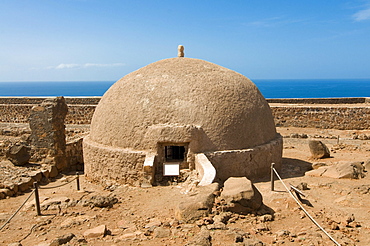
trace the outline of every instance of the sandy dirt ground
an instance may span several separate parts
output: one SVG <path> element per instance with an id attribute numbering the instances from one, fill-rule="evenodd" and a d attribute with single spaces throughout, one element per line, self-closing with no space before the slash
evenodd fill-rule
<path id="1" fill-rule="evenodd" d="M 149 188 L 122 186 L 105 189 L 80 177 L 81 190 L 77 191 L 73 174 L 63 176 L 44 186 L 44 188 L 67 184 L 58 188 L 40 190 L 41 201 L 57 201 L 43 207 L 42 216 L 37 216 L 34 205 L 34 196 L 0 232 L 0 246 L 18 242 L 22 245 L 60 245 L 56 241 L 73 233 L 74 237 L 65 245 L 269 245 L 335 245 L 303 212 L 284 188 L 280 181 L 275 181 L 275 190 L 271 192 L 271 185 L 268 177 L 256 181 L 255 185 L 262 195 L 264 204 L 273 211 L 273 216 L 257 214 L 241 215 L 230 215 L 223 228 L 208 226 L 212 224 L 212 219 L 219 211 L 212 214 L 200 222 L 188 224 L 176 219 L 175 212 L 177 205 L 188 196 L 183 193 L 184 189 L 180 186 L 160 186 Z M 315 161 L 333 165 L 340 161 L 367 161 L 370 157 L 370 140 L 353 140 L 355 134 L 366 134 L 370 135 L 370 131 L 350 131 L 295 128 L 277 128 L 283 136 L 293 136 L 307 134 L 308 138 L 284 137 L 283 167 L 280 173 L 285 183 L 297 186 L 306 182 L 308 189 L 304 191 L 304 207 L 321 226 L 341 245 L 370 245 L 370 170 L 366 177 L 361 179 L 338 179 L 304 176 Z M 29 192 L 16 197 L 9 197 L 0 201 L 0 227 L 11 216 L 30 194 Z M 313 138 L 317 138 L 326 144 L 331 151 L 331 157 L 320 160 L 311 160 L 308 141 Z M 82 202 L 98 195 L 117 198 L 118 202 L 111 207 L 95 207 Z M 84 233 L 88 230 L 105 224 L 108 231 L 104 237 L 85 238 Z M 206 230 L 209 235 L 208 240 L 199 240 L 198 236 Z"/>

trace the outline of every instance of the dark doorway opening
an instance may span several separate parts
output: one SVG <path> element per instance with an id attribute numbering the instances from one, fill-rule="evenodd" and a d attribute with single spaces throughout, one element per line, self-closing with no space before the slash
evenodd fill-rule
<path id="1" fill-rule="evenodd" d="M 184 161 L 185 157 L 185 146 L 165 146 L 165 157 L 166 161 Z"/>

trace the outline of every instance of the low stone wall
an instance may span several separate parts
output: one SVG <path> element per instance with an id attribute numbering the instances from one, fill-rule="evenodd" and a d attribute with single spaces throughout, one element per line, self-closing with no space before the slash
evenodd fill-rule
<path id="1" fill-rule="evenodd" d="M 0 97 L 0 122 L 9 123 L 28 123 L 28 119 L 30 114 L 31 108 L 36 105 L 40 104 L 47 98 L 29 97 Z M 66 124 L 90 124 L 90 122 L 97 104 L 99 103 L 101 97 L 66 97 L 65 100 L 68 106 L 68 113 L 66 119 Z"/>
<path id="2" fill-rule="evenodd" d="M 28 123 L 28 119 L 30 114 L 31 108 L 35 105 L 31 104 L 0 104 L 0 122 L 9 123 Z"/>
<path id="3" fill-rule="evenodd" d="M 115 148 L 92 142 L 88 136 L 84 138 L 83 144 L 83 148 L 86 154 L 84 155 L 85 171 L 85 177 L 91 181 L 101 184 L 106 187 L 116 183 L 121 184 L 129 184 L 135 186 L 139 186 L 143 183 L 145 174 L 143 170 L 143 166 L 147 152 L 135 151 L 129 149 Z"/>
<path id="4" fill-rule="evenodd" d="M 370 129 L 370 107 L 310 107 L 300 106 L 302 107 L 294 106 L 277 106 L 271 107 L 275 120 L 276 126 L 291 127 L 305 127 L 327 129 L 354 130 Z"/>
<path id="5" fill-rule="evenodd" d="M 28 123 L 28 119 L 30 115 L 30 112 L 33 106 L 38 104 L 0 104 L 0 122 L 7 123 Z M 65 121 L 66 124 L 90 124 L 92 117 L 96 107 L 96 105 L 74 105 L 68 104 L 68 112 Z"/>
<path id="6" fill-rule="evenodd" d="M 0 104 L 39 104 L 47 98 L 48 97 L 0 97 Z M 86 105 L 97 105 L 102 97 L 65 97 L 65 100 L 67 104 Z"/>
<path id="7" fill-rule="evenodd" d="M 297 99 L 294 98 L 290 99 L 267 99 L 268 104 L 269 103 L 275 103 L 294 104 L 353 104 L 366 103 L 370 102 L 370 98 L 295 98 Z"/>
<path id="8" fill-rule="evenodd" d="M 370 98 L 318 98 L 316 99 L 266 99 L 270 104 L 275 120 L 276 126 L 293 127 L 327 128 L 352 130 L 370 129 L 370 103 Z M 29 112 L 33 106 L 42 102 L 46 98 L 0 97 L 0 122 L 11 123 L 28 123 Z M 66 117 L 66 124 L 90 124 L 95 108 L 101 97 L 76 97 L 74 98 L 65 98 L 68 105 L 68 113 Z M 274 104 L 279 104 L 279 106 L 273 105 Z"/>
<path id="9" fill-rule="evenodd" d="M 67 124 L 90 124 L 93 115 L 96 107 L 96 105 L 68 105 L 68 111 L 65 122 Z"/>
<path id="10" fill-rule="evenodd" d="M 279 134 L 277 138 L 268 143 L 249 149 L 239 150 L 219 151 L 206 153 L 206 155 L 216 170 L 216 180 L 222 182 L 226 181 L 230 177 L 246 177 L 253 181 L 258 178 L 269 174 L 271 170 L 271 163 L 276 163 L 275 168 L 280 171 L 282 163 L 283 139 Z"/>

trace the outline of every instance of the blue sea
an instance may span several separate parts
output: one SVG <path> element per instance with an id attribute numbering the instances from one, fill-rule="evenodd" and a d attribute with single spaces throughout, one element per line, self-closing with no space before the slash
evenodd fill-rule
<path id="1" fill-rule="evenodd" d="M 330 98 L 353 97 L 370 97 L 370 79 L 282 79 L 252 79 L 259 89 L 265 98 Z M 0 82 L 0 96 L 28 96 L 32 97 L 43 96 L 60 96 L 73 97 L 102 96 L 106 91 L 115 81 L 87 81 L 69 82 Z"/>

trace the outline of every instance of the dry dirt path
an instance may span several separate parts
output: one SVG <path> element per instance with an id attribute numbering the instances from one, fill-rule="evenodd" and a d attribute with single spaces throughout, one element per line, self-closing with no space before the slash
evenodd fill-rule
<path id="1" fill-rule="evenodd" d="M 181 187 L 174 186 L 158 187 L 147 189 L 126 186 L 114 187 L 110 190 L 104 190 L 101 186 L 93 184 L 81 177 L 81 191 L 77 192 L 75 180 L 60 188 L 40 190 L 40 196 L 67 202 L 50 206 L 48 210 L 42 211 L 43 216 L 37 216 L 32 202 L 26 205 L 0 233 L 0 246 L 20 241 L 24 245 L 49 245 L 55 238 L 72 233 L 76 236 L 67 245 L 184 245 L 195 240 L 201 229 L 197 224 L 183 223 L 175 219 L 175 210 L 178 203 L 186 198 Z M 370 245 L 370 205 L 369 201 L 370 191 L 370 175 L 363 179 L 355 180 L 343 180 L 304 176 L 305 170 L 316 160 L 311 160 L 306 138 L 284 138 L 284 155 L 282 177 L 287 184 L 298 185 L 303 182 L 307 183 L 309 190 L 303 191 L 312 206 L 303 205 L 321 225 L 343 245 Z M 245 245 L 237 240 L 243 238 L 244 243 L 249 240 L 262 241 L 266 245 L 334 245 L 302 212 L 277 180 L 274 193 L 270 189 L 270 183 L 267 177 L 254 183 L 263 196 L 264 204 L 275 211 L 275 218 L 272 222 L 261 215 L 234 216 L 228 222 L 223 230 L 215 229 L 209 230 L 212 245 Z M 284 137 L 294 133 L 320 136 L 332 151 L 330 158 L 319 161 L 331 165 L 343 160 L 364 161 L 370 158 L 370 141 L 354 140 L 350 136 L 361 133 L 369 134 L 369 131 L 348 131 L 288 128 L 277 128 Z M 29 193 L 20 196 L 0 200 L 0 226 L 22 203 Z M 111 208 L 102 208 L 78 205 L 77 201 L 87 200 L 96 195 L 115 197 L 120 201 Z M 105 224 L 110 233 L 104 237 L 84 240 L 84 231 Z M 73 179 L 72 175 L 63 177 L 47 185 L 47 187 L 56 186 Z M 359 226 L 343 227 L 346 219 L 353 215 Z M 340 135 L 341 148 L 336 148 L 337 140 L 330 137 Z M 332 230 L 334 222 L 339 225 L 339 230 Z"/>

